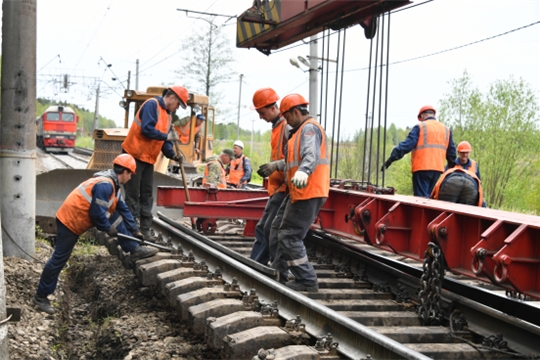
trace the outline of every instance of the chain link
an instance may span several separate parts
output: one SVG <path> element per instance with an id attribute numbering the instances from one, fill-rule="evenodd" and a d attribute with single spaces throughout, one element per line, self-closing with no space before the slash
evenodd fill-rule
<path id="1" fill-rule="evenodd" d="M 442 279 L 444 276 L 444 269 L 442 261 L 442 254 L 440 248 L 435 244 L 430 242 L 424 254 L 423 273 L 420 280 L 421 282 L 421 289 L 418 295 L 420 305 L 417 310 L 419 316 L 425 325 L 436 325 L 440 324 L 442 319 L 441 302 L 441 295 Z"/>

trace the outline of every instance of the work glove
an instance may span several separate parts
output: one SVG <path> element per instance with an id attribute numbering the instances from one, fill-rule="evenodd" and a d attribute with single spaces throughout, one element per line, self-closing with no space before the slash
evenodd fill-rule
<path id="1" fill-rule="evenodd" d="M 381 168 L 381 172 L 383 172 L 391 165 L 392 161 L 388 159 L 388 161 L 387 159 Z"/>
<path id="2" fill-rule="evenodd" d="M 111 227 L 107 232 L 109 236 L 113 238 L 117 237 L 118 233 L 117 229 L 113 227 Z"/>
<path id="3" fill-rule="evenodd" d="M 300 170 L 296 171 L 294 176 L 291 181 L 294 186 L 300 189 L 306 187 L 308 178 L 308 174 L 302 171 L 298 171 Z"/>
<path id="4" fill-rule="evenodd" d="M 257 172 L 260 176 L 264 178 L 269 176 L 270 175 L 278 169 L 277 161 L 273 161 L 275 162 L 272 162 L 261 165 L 257 171 Z"/>
<path id="5" fill-rule="evenodd" d="M 167 136 L 167 140 L 169 141 L 173 141 L 178 139 L 177 138 L 176 130 L 172 129 L 168 132 Z"/>
<path id="6" fill-rule="evenodd" d="M 137 238 L 141 240 L 144 240 L 144 235 L 141 233 L 143 232 L 137 231 L 133 233 L 133 235 L 136 239 Z"/>
<path id="7" fill-rule="evenodd" d="M 181 154 L 177 154 L 172 158 L 175 162 L 176 161 L 180 164 L 184 163 L 183 162 L 183 156 Z"/>

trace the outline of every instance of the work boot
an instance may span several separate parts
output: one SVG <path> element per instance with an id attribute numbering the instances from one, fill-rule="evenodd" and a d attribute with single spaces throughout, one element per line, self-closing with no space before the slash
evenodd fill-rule
<path id="1" fill-rule="evenodd" d="M 290 281 L 285 284 L 285 285 L 290 288 L 296 291 L 317 292 L 319 291 L 319 287 L 318 283 L 314 283 L 309 285 L 300 283 L 301 282 L 295 281 Z"/>
<path id="2" fill-rule="evenodd" d="M 158 252 L 158 249 L 145 246 L 142 246 L 138 245 L 137 247 L 130 251 L 130 259 L 131 261 L 135 261 L 140 259 L 147 258 L 152 256 Z"/>
<path id="3" fill-rule="evenodd" d="M 144 241 L 156 242 L 157 237 L 153 236 L 152 232 L 150 229 L 146 228 L 141 228 L 140 230 L 144 237 Z"/>
<path id="4" fill-rule="evenodd" d="M 37 307 L 40 311 L 50 314 L 53 314 L 57 311 L 51 306 L 50 302 L 46 296 L 44 297 L 41 296 L 37 294 L 32 298 L 32 301 Z"/>

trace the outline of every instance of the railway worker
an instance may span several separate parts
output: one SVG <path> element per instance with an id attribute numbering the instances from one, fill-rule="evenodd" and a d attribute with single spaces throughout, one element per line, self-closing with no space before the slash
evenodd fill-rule
<path id="1" fill-rule="evenodd" d="M 300 94 L 291 94 L 284 97 L 280 105 L 280 111 L 292 128 L 284 153 L 284 160 L 271 162 L 260 167 L 259 172 L 260 176 L 267 176 L 278 170 L 285 170 L 285 180 L 289 191 L 280 207 L 272 224 L 269 245 L 271 254 L 276 249 L 274 259 L 271 266 L 279 271 L 280 277 L 279 281 L 283 283 L 289 270 L 296 278 L 284 284 L 288 287 L 298 291 L 318 291 L 318 280 L 313 267 L 309 261 L 303 241 L 310 227 L 327 198 L 329 193 L 330 175 L 326 135 L 323 128 L 310 116 L 307 107 L 308 103 Z"/>
<path id="2" fill-rule="evenodd" d="M 122 145 L 123 151 L 133 156 L 137 165 L 136 172 L 129 183 L 125 186 L 127 205 L 135 218 L 140 218 L 140 228 L 147 241 L 152 239 L 150 228 L 152 220 L 154 165 L 161 151 L 168 158 L 179 162 L 183 161 L 182 154 L 175 154 L 173 141 L 176 136 L 171 129 L 171 114 L 181 106 L 187 109 L 188 91 L 182 86 L 172 86 L 161 96 L 146 100 L 138 111 L 125 140 Z"/>
<path id="3" fill-rule="evenodd" d="M 246 188 L 247 183 L 251 180 L 252 169 L 250 159 L 243 154 L 244 143 L 240 140 L 235 140 L 233 150 L 235 155 L 226 170 L 228 175 L 228 183 L 237 188 L 240 189 Z"/>
<path id="4" fill-rule="evenodd" d="M 438 200 L 447 201 L 456 203 L 486 207 L 483 197 L 481 181 L 473 171 L 464 169 L 457 166 L 447 170 L 439 179 L 431 194 L 431 198 Z"/>
<path id="5" fill-rule="evenodd" d="M 473 172 L 480 181 L 481 179 L 478 163 L 474 160 L 469 158 L 472 147 L 469 142 L 463 141 L 458 144 L 457 149 L 458 156 L 455 163 L 456 163 L 455 167 L 456 167 Z"/>
<path id="6" fill-rule="evenodd" d="M 382 166 L 381 171 L 385 171 L 393 162 L 399 160 L 406 154 L 412 151 L 412 177 L 414 196 L 429 197 L 438 179 L 445 169 L 444 161 L 446 157 L 449 169 L 455 166 L 456 152 L 451 130 L 443 124 L 437 121 L 435 117 L 436 112 L 433 107 L 428 105 L 421 108 L 416 118 L 421 122 L 413 127 L 405 140 L 397 145 L 393 150 L 390 156 Z"/>
<path id="7" fill-rule="evenodd" d="M 186 144 L 189 142 L 191 123 L 192 116 L 187 116 L 174 122 L 173 121 L 174 128 L 178 135 L 181 144 Z M 200 130 L 204 123 L 206 119 L 203 114 L 199 114 L 195 117 L 196 121 L 194 132 L 194 145 L 195 151 L 198 155 L 200 152 L 199 146 L 200 142 Z"/>
<path id="8" fill-rule="evenodd" d="M 225 148 L 219 156 L 212 156 L 208 158 L 202 182 L 203 186 L 206 184 L 212 185 L 218 188 L 223 189 L 227 188 L 225 165 L 229 164 L 234 157 L 234 153 L 232 149 Z"/>
<path id="9" fill-rule="evenodd" d="M 112 237 L 116 237 L 118 233 L 143 238 L 131 213 L 126 204 L 122 199 L 121 186 L 126 184 L 136 170 L 136 161 L 130 154 L 121 154 L 114 159 L 112 169 L 96 173 L 93 177 L 85 181 L 70 193 L 56 214 L 57 234 L 55 250 L 43 270 L 33 302 L 41 311 L 51 314 L 55 312 L 46 296 L 55 292 L 59 274 L 69 259 L 73 249 L 80 235 L 93 227 L 106 232 Z M 119 244 L 125 252 L 129 253 L 132 261 L 154 255 L 158 250 L 141 246 L 136 241 L 119 238 Z"/>
<path id="10" fill-rule="evenodd" d="M 270 260 L 269 245 L 270 232 L 272 223 L 282 202 L 286 195 L 287 188 L 285 184 L 284 172 L 279 170 L 272 173 L 268 178 L 268 191 L 269 199 L 266 205 L 262 216 L 255 228 L 255 239 L 250 256 L 250 258 L 264 265 L 268 265 L 268 261 Z M 271 154 L 270 161 L 275 161 L 284 159 L 284 148 L 289 136 L 290 128 L 287 124 L 285 118 L 281 116 L 277 102 L 279 98 L 278 94 L 271 88 L 261 88 L 254 93 L 253 98 L 253 107 L 259 115 L 260 119 L 272 124 L 271 143 Z"/>

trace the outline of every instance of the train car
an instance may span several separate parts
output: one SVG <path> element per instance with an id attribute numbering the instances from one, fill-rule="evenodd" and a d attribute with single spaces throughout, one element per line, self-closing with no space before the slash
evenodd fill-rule
<path id="1" fill-rule="evenodd" d="M 36 132 L 37 136 L 36 141 L 37 146 L 48 152 L 70 152 L 75 148 L 76 133 L 78 118 L 76 114 L 71 108 L 62 106 L 55 105 L 49 107 L 43 114 L 36 119 Z"/>

